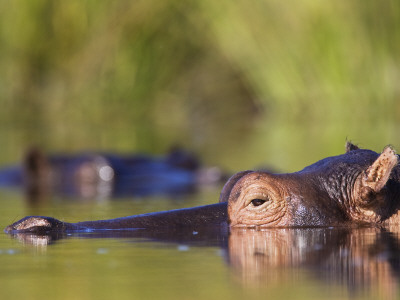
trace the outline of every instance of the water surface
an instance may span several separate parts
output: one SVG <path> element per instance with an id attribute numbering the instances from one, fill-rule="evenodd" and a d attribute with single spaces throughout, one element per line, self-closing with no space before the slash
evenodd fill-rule
<path id="1" fill-rule="evenodd" d="M 111 298 L 128 299 L 257 299 L 264 298 L 301 299 L 396 299 L 398 292 L 399 261 L 400 246 L 398 233 L 372 228 L 309 228 L 299 229 L 233 230 L 229 236 L 204 236 L 198 231 L 189 236 L 139 234 L 135 231 L 95 234 L 91 233 L 68 235 L 60 239 L 31 235 L 9 236 L 4 233 L 0 235 L 1 294 L 6 299 L 42 299 L 47 296 L 56 299 L 107 299 Z M 108 218 L 138 213 L 211 203 L 218 195 L 219 190 L 210 190 L 179 200 L 160 198 L 111 200 L 100 202 L 80 202 L 76 199 L 56 199 L 40 207 L 30 207 L 25 204 L 23 195 L 17 192 L 8 191 L 0 193 L 3 208 L 0 224 L 3 228 L 13 221 L 28 214 L 45 214 L 69 221 Z"/>

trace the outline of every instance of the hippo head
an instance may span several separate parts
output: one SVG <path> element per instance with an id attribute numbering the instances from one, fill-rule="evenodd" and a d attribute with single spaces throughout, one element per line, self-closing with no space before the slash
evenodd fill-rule
<path id="1" fill-rule="evenodd" d="M 297 226 L 312 225 L 319 226 L 348 223 L 379 223 L 393 215 L 399 208 L 395 197 L 400 190 L 398 163 L 398 157 L 391 147 L 386 147 L 381 154 L 368 150 L 360 149 L 356 146 L 349 143 L 346 146 L 346 154 L 324 159 L 296 173 L 284 174 L 274 174 L 258 171 L 245 171 L 236 174 L 229 179 L 221 193 L 220 202 L 228 202 L 228 211 L 230 226 Z"/>

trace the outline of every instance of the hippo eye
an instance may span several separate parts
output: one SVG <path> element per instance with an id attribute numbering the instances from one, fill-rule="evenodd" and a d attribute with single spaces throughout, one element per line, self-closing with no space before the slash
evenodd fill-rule
<path id="1" fill-rule="evenodd" d="M 257 199 L 253 199 L 251 202 L 253 206 L 259 206 L 265 203 L 266 201 L 267 200 Z"/>

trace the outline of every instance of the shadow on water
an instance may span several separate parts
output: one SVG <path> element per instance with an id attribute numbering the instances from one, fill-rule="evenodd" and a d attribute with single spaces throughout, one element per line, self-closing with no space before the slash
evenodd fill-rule
<path id="1" fill-rule="evenodd" d="M 400 242 L 398 233 L 391 232 L 384 229 L 373 228 L 281 228 L 256 230 L 252 229 L 234 229 L 230 231 L 210 228 L 193 231 L 177 230 L 173 231 L 161 230 L 110 230 L 90 232 L 83 232 L 70 234 L 60 233 L 50 235 L 16 234 L 12 236 L 25 244 L 46 247 L 61 239 L 68 238 L 116 238 L 131 239 L 135 242 L 152 241 L 168 244 L 175 243 L 199 247 L 204 246 L 221 248 L 234 277 L 245 286 L 271 286 L 284 283 L 295 283 L 301 273 L 305 273 L 312 278 L 329 285 L 340 285 L 351 293 L 367 292 L 374 287 L 378 287 L 379 293 L 383 296 L 392 296 L 396 294 L 400 272 Z"/>

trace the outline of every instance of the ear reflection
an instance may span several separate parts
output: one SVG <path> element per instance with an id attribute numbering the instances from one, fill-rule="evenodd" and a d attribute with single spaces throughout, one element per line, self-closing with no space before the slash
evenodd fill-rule
<path id="1" fill-rule="evenodd" d="M 394 296 L 398 287 L 398 281 L 400 265 L 400 250 L 398 238 L 396 234 L 373 228 L 346 229 L 342 228 L 276 229 L 265 229 L 261 230 L 236 228 L 232 230 L 229 239 L 229 261 L 234 271 L 235 276 L 246 285 L 279 285 L 306 278 L 322 280 L 331 285 L 338 284 L 351 290 L 359 290 L 377 287 L 381 296 Z"/>

